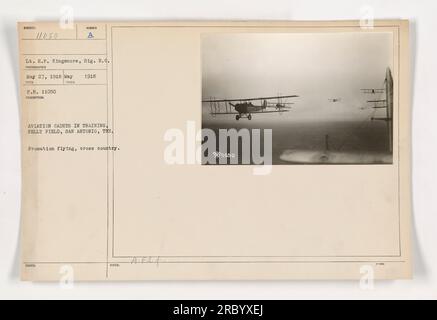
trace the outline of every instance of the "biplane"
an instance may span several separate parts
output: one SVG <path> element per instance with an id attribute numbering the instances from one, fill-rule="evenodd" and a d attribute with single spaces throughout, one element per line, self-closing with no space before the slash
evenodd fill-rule
<path id="1" fill-rule="evenodd" d="M 288 112 L 290 108 L 289 105 L 294 104 L 291 102 L 283 101 L 283 99 L 299 97 L 297 95 L 279 95 L 275 96 L 252 98 L 224 99 L 210 99 L 202 100 L 203 103 L 210 103 L 210 114 L 214 116 L 219 115 L 236 114 L 235 118 L 237 121 L 242 118 L 252 119 L 252 114 L 265 113 L 279 113 Z M 261 104 L 254 104 L 253 101 L 257 101 Z M 275 100 L 277 102 L 271 102 Z"/>

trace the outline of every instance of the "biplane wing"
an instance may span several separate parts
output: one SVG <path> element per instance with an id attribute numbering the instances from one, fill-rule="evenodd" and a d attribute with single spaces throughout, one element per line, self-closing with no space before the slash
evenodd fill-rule
<path id="1" fill-rule="evenodd" d="M 230 114 L 234 115 L 239 113 L 237 112 L 212 112 L 208 114 L 215 115 L 225 115 Z"/>
<path id="2" fill-rule="evenodd" d="M 278 110 L 265 110 L 264 108 L 264 111 L 252 111 L 251 113 L 253 114 L 258 113 L 262 114 L 263 113 L 278 113 L 289 112 L 289 110 L 288 109 Z"/>
<path id="3" fill-rule="evenodd" d="M 268 102 L 267 105 L 270 106 L 276 106 L 281 105 L 279 106 L 291 105 L 296 104 L 292 102 L 288 102 L 276 103 Z"/>
<path id="4" fill-rule="evenodd" d="M 385 89 L 371 88 L 369 89 L 360 89 L 363 93 L 370 94 L 377 94 L 385 92 Z"/>
<path id="5" fill-rule="evenodd" d="M 252 114 L 263 113 L 278 113 L 289 112 L 289 110 L 288 109 L 282 110 L 265 110 L 264 108 L 264 111 L 253 111 L 249 112 Z M 233 114 L 231 115 L 240 114 L 237 112 L 212 112 L 209 114 L 214 115 L 220 115 Z"/>
<path id="6" fill-rule="evenodd" d="M 269 100 L 287 98 L 291 98 L 300 97 L 297 95 L 285 95 L 281 96 L 275 96 L 263 97 L 253 98 L 249 98 L 243 99 L 245 98 L 231 99 L 207 99 L 201 101 L 203 102 L 237 102 L 256 101 Z"/>

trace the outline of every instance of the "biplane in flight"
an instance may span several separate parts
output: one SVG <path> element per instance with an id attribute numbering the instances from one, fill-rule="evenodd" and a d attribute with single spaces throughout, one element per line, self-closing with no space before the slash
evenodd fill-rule
<path id="1" fill-rule="evenodd" d="M 281 95 L 277 96 L 264 97 L 252 98 L 224 99 L 210 99 L 202 100 L 203 103 L 210 103 L 210 114 L 214 116 L 218 115 L 235 114 L 235 119 L 238 120 L 242 118 L 252 119 L 252 114 L 265 113 L 279 113 L 288 112 L 290 108 L 289 105 L 294 104 L 291 102 L 283 101 L 283 99 L 299 97 L 297 95 Z M 259 102 L 261 104 L 254 104 L 255 101 Z"/>

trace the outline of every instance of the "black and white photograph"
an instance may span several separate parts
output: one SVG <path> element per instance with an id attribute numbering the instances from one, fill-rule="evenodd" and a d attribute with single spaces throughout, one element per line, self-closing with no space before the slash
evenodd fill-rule
<path id="1" fill-rule="evenodd" d="M 393 160 L 393 70 L 394 57 L 393 34 L 387 32 L 349 32 L 303 33 L 240 33 L 204 34 L 201 40 L 202 70 L 202 129 L 215 133 L 215 143 L 204 148 L 204 164 L 263 164 L 255 158 L 267 159 L 271 151 L 271 164 L 391 164 Z"/>
<path id="2" fill-rule="evenodd" d="M 432 148 L 437 140 L 436 109 L 437 0 L 382 0 L 250 0 L 228 1 L 206 0 L 77 0 L 73 1 L 45 0 L 34 1 L 2 1 L 0 13 L 0 230 L 0 300 L 141 300 L 147 303 L 145 311 L 156 319 L 278 319 L 283 315 L 294 317 L 296 302 L 308 311 L 306 300 L 437 300 L 437 203 L 432 201 L 437 193 L 436 151 Z"/>

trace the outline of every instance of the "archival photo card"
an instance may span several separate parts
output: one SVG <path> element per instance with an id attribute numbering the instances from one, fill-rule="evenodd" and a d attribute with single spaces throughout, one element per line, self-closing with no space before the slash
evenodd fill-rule
<path id="1" fill-rule="evenodd" d="M 177 280 L 226 280 L 361 279 L 368 274 L 374 279 L 404 279 L 412 277 L 411 222 L 411 143 L 409 23 L 403 20 L 382 20 L 365 29 L 358 21 L 185 21 L 149 22 L 88 21 L 75 23 L 71 29 L 60 28 L 58 21 L 18 23 L 22 137 L 22 235 L 21 279 L 28 281 L 63 281 L 67 271 L 78 281 Z"/>
<path id="2" fill-rule="evenodd" d="M 202 89 L 203 164 L 393 164 L 393 76 L 392 72 L 394 61 L 393 32 L 326 32 L 319 33 L 208 33 L 201 37 Z"/>

